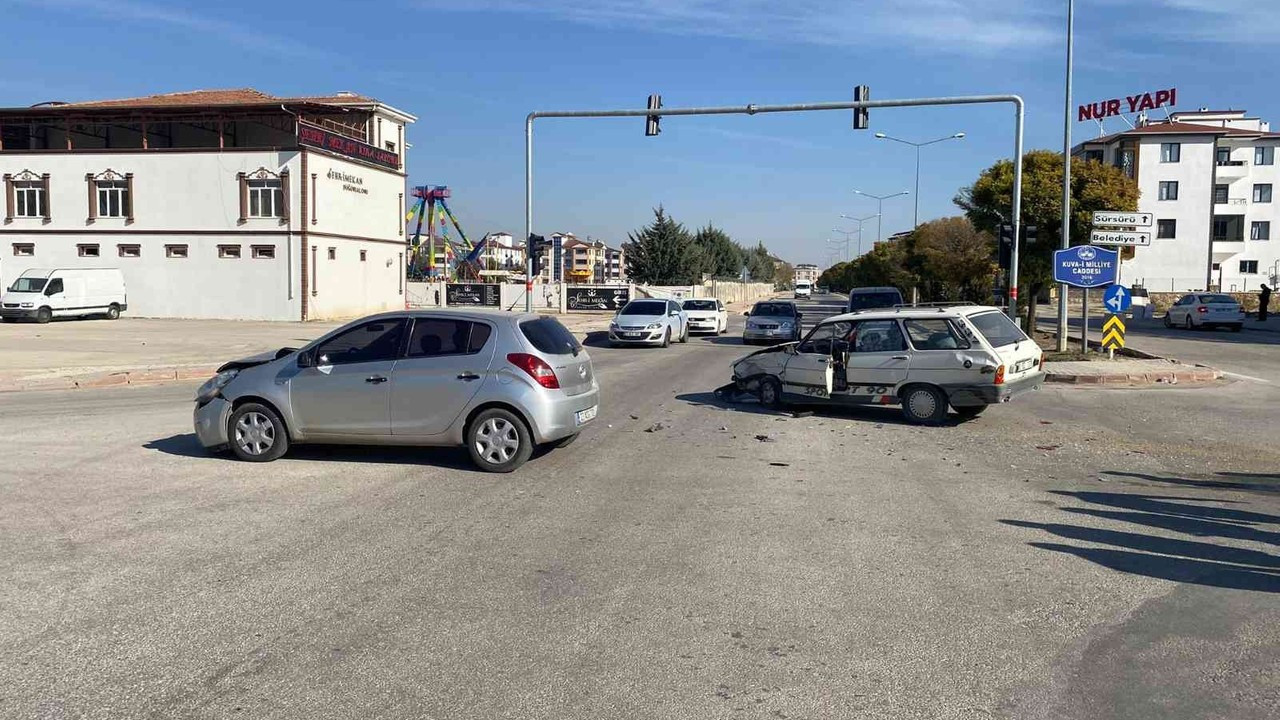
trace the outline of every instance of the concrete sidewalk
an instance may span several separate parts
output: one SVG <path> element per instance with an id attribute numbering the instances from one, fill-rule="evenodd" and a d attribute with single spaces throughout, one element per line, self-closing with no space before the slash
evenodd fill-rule
<path id="1" fill-rule="evenodd" d="M 204 380 L 223 362 L 283 347 L 299 347 L 343 324 L 336 322 L 297 323 L 283 322 L 123 318 L 117 321 L 99 320 L 56 321 L 48 324 L 20 323 L 0 323 L 0 392 L 43 389 L 63 389 L 184 380 Z M 613 313 L 586 313 L 555 316 L 581 339 L 591 332 L 605 330 Z"/>

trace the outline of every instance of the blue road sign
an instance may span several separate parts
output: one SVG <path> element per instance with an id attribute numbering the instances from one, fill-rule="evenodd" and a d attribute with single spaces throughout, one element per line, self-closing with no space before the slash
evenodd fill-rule
<path id="1" fill-rule="evenodd" d="M 1080 288 L 1098 288 L 1116 283 L 1119 260 L 1118 251 L 1086 245 L 1055 251 L 1053 265 L 1055 282 L 1061 283 Z"/>
<path id="2" fill-rule="evenodd" d="M 1104 292 L 1103 301 L 1104 306 L 1113 314 L 1119 314 L 1128 310 L 1132 303 L 1132 295 L 1128 288 L 1122 285 L 1112 285 Z"/>

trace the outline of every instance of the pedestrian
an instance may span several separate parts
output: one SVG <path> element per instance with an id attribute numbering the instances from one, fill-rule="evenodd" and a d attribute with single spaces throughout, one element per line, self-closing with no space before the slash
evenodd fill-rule
<path id="1" fill-rule="evenodd" d="M 1270 298 L 1273 290 L 1266 284 L 1262 284 L 1258 300 L 1259 300 L 1258 319 L 1259 322 L 1265 322 L 1268 317 L 1268 307 Z"/>

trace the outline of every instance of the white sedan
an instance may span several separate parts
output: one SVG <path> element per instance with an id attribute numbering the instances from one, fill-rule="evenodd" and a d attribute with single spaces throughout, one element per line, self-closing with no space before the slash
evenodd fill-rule
<path id="1" fill-rule="evenodd" d="M 1189 293 L 1178 300 L 1166 313 L 1164 323 L 1166 327 L 1179 326 L 1190 329 L 1224 326 L 1238 332 L 1242 329 L 1245 317 L 1243 310 L 1238 302 L 1230 295 L 1215 293 Z"/>
<path id="2" fill-rule="evenodd" d="M 717 299 L 688 299 L 683 301 L 682 307 L 689 320 L 689 328 L 691 332 L 703 332 L 721 334 L 727 331 L 728 319 L 728 314 L 723 304 Z"/>

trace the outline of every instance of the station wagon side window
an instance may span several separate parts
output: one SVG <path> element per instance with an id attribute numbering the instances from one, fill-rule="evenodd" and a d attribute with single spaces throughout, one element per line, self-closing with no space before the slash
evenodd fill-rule
<path id="1" fill-rule="evenodd" d="M 472 354 L 477 353 L 485 346 L 492 332 L 492 328 L 485 323 L 439 318 L 416 318 L 410 336 L 406 356 L 412 358 Z"/>
<path id="2" fill-rule="evenodd" d="M 905 338 L 896 320 L 866 320 L 857 323 L 853 329 L 849 351 L 855 353 L 896 352 L 905 351 L 907 347 Z"/>
<path id="3" fill-rule="evenodd" d="M 394 360 L 399 356 L 405 321 L 402 317 L 368 322 L 351 329 L 326 341 L 320 345 L 316 354 L 319 365 L 332 365 Z"/>
<path id="4" fill-rule="evenodd" d="M 931 318 L 929 319 L 908 319 L 903 321 L 904 328 L 913 348 L 917 350 L 946 350 L 969 349 L 971 344 L 948 320 L 941 318 Z"/>

